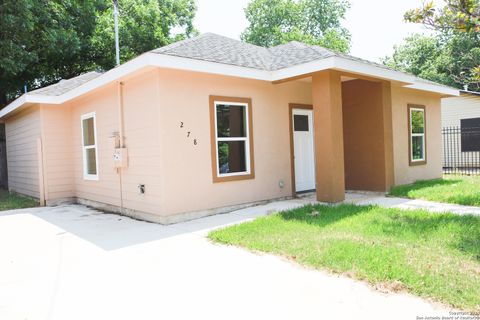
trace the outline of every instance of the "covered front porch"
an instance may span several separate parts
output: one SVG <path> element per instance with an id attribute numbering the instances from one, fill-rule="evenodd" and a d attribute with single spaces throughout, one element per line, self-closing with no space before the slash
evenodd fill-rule
<path id="1" fill-rule="evenodd" d="M 334 70 L 329 70 L 316 73 L 295 81 L 310 81 L 312 90 L 312 105 L 290 104 L 290 129 L 292 162 L 292 187 L 294 196 L 303 191 L 316 190 L 316 200 L 326 202 L 339 202 L 345 200 L 345 190 L 375 191 L 380 192 L 388 191 L 394 183 L 391 83 L 387 81 L 350 74 Z M 303 125 L 301 117 L 306 118 Z M 315 181 L 308 182 L 309 178 Z"/>

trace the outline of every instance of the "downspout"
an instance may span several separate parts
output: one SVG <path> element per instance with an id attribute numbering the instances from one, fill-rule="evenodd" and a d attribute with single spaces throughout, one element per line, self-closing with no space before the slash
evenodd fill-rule
<path id="1" fill-rule="evenodd" d="M 124 141 L 124 123 L 123 100 L 123 90 L 124 82 L 117 82 L 117 90 L 118 106 L 119 136 L 119 148 L 125 148 Z M 122 172 L 123 168 L 119 167 L 121 168 L 117 168 L 117 172 L 119 175 L 119 182 L 120 202 L 120 213 L 124 214 L 123 195 Z"/>
<path id="2" fill-rule="evenodd" d="M 119 140 L 120 144 L 119 146 L 120 148 L 124 148 L 124 125 L 123 104 L 123 89 L 124 83 L 122 82 L 118 82 L 118 91 L 119 111 Z"/>

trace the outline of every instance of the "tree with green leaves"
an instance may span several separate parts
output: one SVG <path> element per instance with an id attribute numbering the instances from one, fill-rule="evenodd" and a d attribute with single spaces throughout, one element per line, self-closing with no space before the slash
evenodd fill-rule
<path id="1" fill-rule="evenodd" d="M 467 87 L 471 90 L 480 91 L 480 35 L 478 15 L 480 8 L 479 0 L 448 0 L 443 8 L 436 8 L 432 2 L 425 3 L 422 8 L 411 10 L 405 14 L 406 21 L 418 23 L 422 23 L 436 31 L 433 36 L 416 35 L 406 38 L 404 44 L 395 47 L 393 56 L 385 58 L 384 63 L 391 67 L 417 75 L 423 78 L 459 88 Z"/>
<path id="2" fill-rule="evenodd" d="M 7 101 L 7 93 L 19 87 L 18 81 L 15 81 L 15 77 L 24 70 L 26 66 L 36 59 L 26 51 L 24 47 L 24 43 L 29 43 L 33 41 L 31 15 L 27 1 L 13 1 L 0 4 L 0 96 L 0 106 L 4 105 Z M 16 41 L 16 37 L 24 40 L 22 41 Z"/>
<path id="3" fill-rule="evenodd" d="M 119 0 L 119 10 L 120 14 L 119 21 L 120 46 L 121 62 L 127 61 L 140 54 L 186 38 L 198 34 L 193 25 L 193 21 L 196 11 L 196 6 L 194 0 Z M 115 52 L 113 10 L 113 6 L 108 6 L 107 10 L 98 17 L 95 33 L 92 41 L 94 49 L 95 63 L 104 69 L 109 69 L 115 66 Z M 171 34 L 174 28 L 178 29 L 179 33 Z"/>
<path id="4" fill-rule="evenodd" d="M 456 31 L 469 33 L 472 32 L 480 32 L 480 0 L 445 0 L 445 5 L 440 8 L 436 7 L 434 1 L 425 2 L 422 7 L 410 10 L 405 13 L 405 20 L 414 23 L 421 23 L 434 29 L 445 32 L 446 31 Z"/>
<path id="5" fill-rule="evenodd" d="M 266 47 L 269 47 L 281 44 L 294 40 L 325 47 L 341 52 L 348 52 L 350 47 L 350 35 L 348 31 L 341 26 L 341 20 L 344 19 L 346 11 L 350 6 L 348 1 L 344 0 L 252 0 L 245 10 L 246 17 L 250 24 L 241 35 L 242 40 L 254 44 Z"/>
<path id="6" fill-rule="evenodd" d="M 443 70 L 439 69 L 443 65 L 439 63 L 445 59 L 445 55 L 442 51 L 442 46 L 437 38 L 426 36 L 420 34 L 416 34 L 406 38 L 404 44 L 395 46 L 393 56 L 385 58 L 384 63 L 390 67 L 410 73 L 426 79 L 443 83 L 449 82 L 444 77 Z"/>
<path id="7" fill-rule="evenodd" d="M 56 82 L 61 79 L 70 78 L 96 68 L 107 70 L 115 66 L 115 61 L 112 0 L 4 0 L 0 4 L 0 109 L 9 101 L 19 95 L 24 85 L 28 86 L 29 90 Z M 190 36 L 196 32 L 192 24 L 196 9 L 194 0 L 118 0 L 120 8 L 120 42 L 122 62 L 144 52 Z M 178 30 L 176 34 L 171 33 L 173 29 Z"/>
<path id="8" fill-rule="evenodd" d="M 0 107 L 17 94 L 25 84 L 32 87 L 51 82 L 61 77 L 70 77 L 76 75 L 92 65 L 89 54 L 91 47 L 89 41 L 95 29 L 95 15 L 99 8 L 99 1 L 72 1 L 20 0 L 6 0 L 0 6 Z"/>
<path id="9" fill-rule="evenodd" d="M 456 34 L 442 37 L 437 35 L 427 36 L 416 34 L 405 39 L 405 43 L 399 46 L 395 46 L 393 55 L 384 59 L 385 64 L 395 69 L 404 71 L 418 76 L 422 78 L 459 88 L 466 86 L 471 90 L 480 91 L 480 83 L 476 76 L 477 72 L 476 69 L 480 62 L 480 44 L 475 36 L 467 34 Z"/>

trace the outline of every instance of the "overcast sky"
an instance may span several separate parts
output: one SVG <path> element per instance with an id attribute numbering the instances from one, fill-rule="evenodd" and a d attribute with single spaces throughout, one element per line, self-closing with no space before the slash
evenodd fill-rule
<path id="1" fill-rule="evenodd" d="M 374 61 L 392 53 L 394 44 L 399 44 L 408 35 L 416 32 L 423 33 L 430 32 L 422 26 L 403 22 L 403 15 L 406 10 L 421 6 L 422 0 L 350 0 L 351 7 L 343 24 L 352 34 L 351 55 Z M 238 39 L 241 32 L 246 28 L 247 24 L 243 10 L 251 0 L 196 0 L 198 9 L 195 21 L 196 28 L 202 33 L 211 32 Z"/>

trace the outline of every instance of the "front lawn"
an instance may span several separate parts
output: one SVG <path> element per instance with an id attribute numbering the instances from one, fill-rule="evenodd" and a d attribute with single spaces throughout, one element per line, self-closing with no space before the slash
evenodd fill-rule
<path id="1" fill-rule="evenodd" d="M 406 290 L 417 295 L 431 298 L 467 310 L 480 310 L 480 217 L 432 213 L 421 210 L 406 210 L 368 206 L 345 205 L 335 206 L 316 205 L 299 208 L 260 218 L 250 222 L 214 231 L 209 234 L 210 239 L 219 243 L 243 246 L 249 249 L 282 255 L 307 266 L 344 274 L 395 290 Z"/>
<path id="2" fill-rule="evenodd" d="M 476 206 L 480 206 L 480 176 L 446 176 L 442 179 L 418 181 L 412 184 L 393 187 L 389 194 L 389 195 L 414 199 L 421 199 L 440 202 Z"/>
<path id="3" fill-rule="evenodd" d="M 11 193 L 5 190 L 1 189 L 0 190 L 0 211 L 23 208 L 34 207 L 38 205 L 38 203 L 32 199 Z"/>

